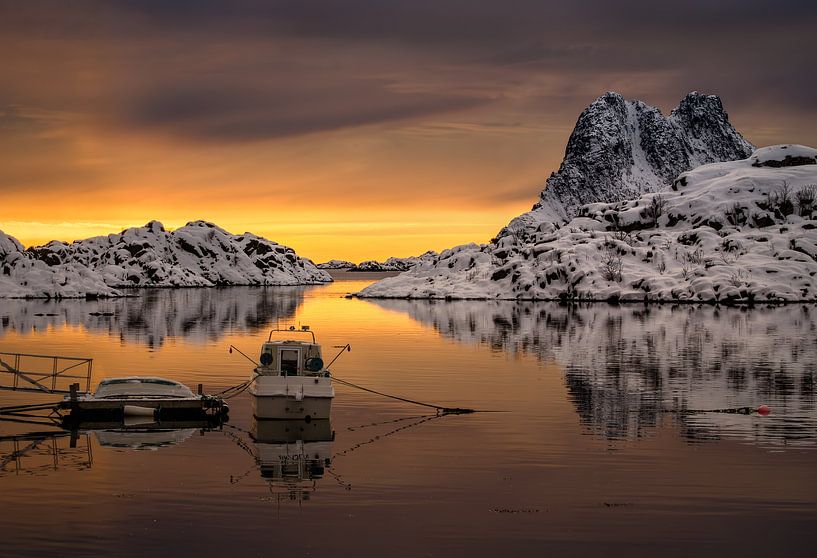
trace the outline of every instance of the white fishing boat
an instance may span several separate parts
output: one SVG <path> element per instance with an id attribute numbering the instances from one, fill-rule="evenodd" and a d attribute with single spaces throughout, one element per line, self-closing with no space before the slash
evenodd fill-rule
<path id="1" fill-rule="evenodd" d="M 168 417 L 225 414 L 229 409 L 221 398 L 202 394 L 194 394 L 187 386 L 176 381 L 158 377 L 130 376 L 126 377 L 102 379 L 94 393 L 79 394 L 75 392 L 65 396 L 62 407 L 71 409 L 72 414 L 76 413 L 83 416 L 92 415 L 108 415 L 154 417 Z"/>
<path id="2" fill-rule="evenodd" d="M 261 419 L 326 419 L 330 418 L 331 404 L 335 394 L 330 371 L 324 364 L 321 347 L 317 342 L 314 334 L 307 325 L 298 330 L 293 326 L 287 329 L 275 329 L 271 331 L 268 339 L 262 346 L 259 364 L 254 368 L 249 387 L 254 416 Z M 274 333 L 285 338 L 273 341 Z M 350 349 L 349 345 L 344 345 L 341 352 Z M 294 339 L 295 334 L 307 339 Z"/>

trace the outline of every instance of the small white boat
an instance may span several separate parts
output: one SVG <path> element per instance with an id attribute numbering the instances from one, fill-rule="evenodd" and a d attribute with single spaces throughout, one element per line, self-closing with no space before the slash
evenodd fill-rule
<path id="1" fill-rule="evenodd" d="M 62 406 L 80 415 L 111 415 L 153 417 L 171 417 L 175 416 L 224 414 L 229 410 L 221 398 L 207 395 L 195 394 L 185 385 L 173 380 L 157 377 L 130 376 L 126 377 L 103 379 L 93 394 L 72 394 L 65 397 Z"/>
<path id="2" fill-rule="evenodd" d="M 276 329 L 271 331 L 268 340 L 262 344 L 260 363 L 253 371 L 249 391 L 252 396 L 253 413 L 256 418 L 265 419 L 326 419 L 330 417 L 331 403 L 335 393 L 330 372 L 324 365 L 320 346 L 317 342 L 314 333 L 305 325 L 299 331 L 293 327 L 286 329 Z M 287 338 L 280 340 L 271 339 L 275 333 L 284 333 Z M 306 340 L 290 338 L 295 334 L 309 336 Z"/>

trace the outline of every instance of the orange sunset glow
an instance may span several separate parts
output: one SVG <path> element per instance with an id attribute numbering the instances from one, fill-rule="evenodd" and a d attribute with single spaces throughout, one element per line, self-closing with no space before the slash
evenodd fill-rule
<path id="1" fill-rule="evenodd" d="M 0 229 L 30 246 L 56 239 L 65 241 L 106 234 L 159 219 L 169 230 L 202 218 L 237 234 L 248 231 L 288 245 L 316 262 L 332 258 L 359 260 L 413 255 L 468 242 L 486 242 L 513 217 L 531 208 L 550 173 L 558 169 L 568 136 L 581 109 L 607 89 L 670 110 L 685 93 L 699 85 L 723 97 L 736 127 L 756 145 L 781 142 L 816 143 L 817 134 L 803 115 L 816 111 L 808 96 L 810 73 L 774 83 L 750 69 L 756 65 L 799 69 L 795 33 L 772 25 L 762 30 L 766 48 L 748 60 L 741 41 L 725 39 L 735 28 L 720 28 L 717 49 L 704 32 L 692 44 L 687 40 L 702 18 L 679 18 L 647 52 L 629 43 L 627 29 L 657 29 L 665 10 L 616 11 L 603 3 L 583 11 L 547 4 L 514 11 L 489 4 L 474 6 L 465 26 L 459 10 L 442 6 L 417 11 L 396 2 L 386 12 L 355 6 L 325 6 L 320 12 L 288 2 L 275 7 L 249 2 L 228 8 L 192 3 L 85 3 L 70 8 L 61 2 L 5 5 L 0 14 Z M 739 10 L 748 28 L 777 17 L 758 8 Z M 735 18 L 716 9 L 706 17 L 712 26 Z M 563 23 L 542 33 L 542 23 L 556 19 Z"/>

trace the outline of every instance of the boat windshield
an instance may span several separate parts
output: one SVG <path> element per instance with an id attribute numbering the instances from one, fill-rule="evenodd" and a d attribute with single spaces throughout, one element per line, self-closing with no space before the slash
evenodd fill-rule
<path id="1" fill-rule="evenodd" d="M 283 375 L 298 375 L 298 368 L 300 351 L 291 349 L 282 349 L 280 352 L 280 370 Z"/>
<path id="2" fill-rule="evenodd" d="M 112 379 L 101 380 L 99 386 L 123 384 L 152 384 L 170 386 L 180 386 L 182 385 L 174 381 L 156 378 L 116 378 Z"/>

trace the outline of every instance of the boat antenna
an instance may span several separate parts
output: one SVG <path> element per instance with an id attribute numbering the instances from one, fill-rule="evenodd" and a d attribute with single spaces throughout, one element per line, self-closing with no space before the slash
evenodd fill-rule
<path id="1" fill-rule="evenodd" d="M 345 351 L 351 351 L 351 347 L 349 343 L 345 345 L 341 346 L 334 346 L 334 348 L 339 348 L 341 349 L 339 353 L 325 366 L 325 368 L 329 368 Z"/>
<path id="2" fill-rule="evenodd" d="M 234 349 L 236 351 L 243 356 L 248 360 L 257 366 L 261 365 L 258 363 L 242 351 L 233 345 L 229 345 L 229 353 L 233 354 L 232 353 Z"/>

